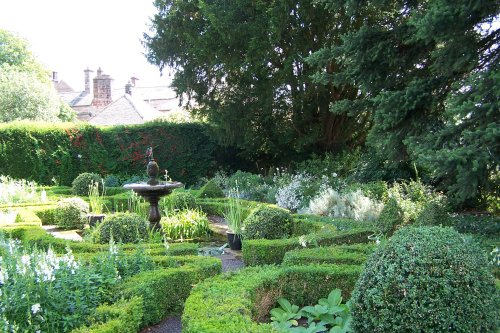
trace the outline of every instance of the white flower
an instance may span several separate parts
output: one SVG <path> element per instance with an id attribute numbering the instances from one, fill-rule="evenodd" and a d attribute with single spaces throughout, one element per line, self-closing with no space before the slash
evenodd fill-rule
<path id="1" fill-rule="evenodd" d="M 83 157 L 81 156 L 83 155 L 79 154 L 76 156 L 80 159 Z"/>
<path id="2" fill-rule="evenodd" d="M 33 314 L 34 314 L 38 313 L 41 309 L 41 305 L 39 303 L 35 303 L 37 304 L 34 304 L 31 306 L 31 310 Z"/>
<path id="3" fill-rule="evenodd" d="M 46 202 L 47 200 L 47 194 L 45 190 L 42 190 L 41 195 L 41 202 Z"/>
<path id="4" fill-rule="evenodd" d="M 379 245 L 380 244 L 380 240 L 378 239 L 376 239 L 376 245 Z"/>
<path id="5" fill-rule="evenodd" d="M 299 244 L 303 247 L 307 247 L 307 241 L 305 237 L 306 236 L 300 236 L 299 239 Z"/>
<path id="6" fill-rule="evenodd" d="M 332 173 L 332 177 L 335 177 L 333 178 L 337 177 L 337 173 L 333 172 L 335 173 Z"/>

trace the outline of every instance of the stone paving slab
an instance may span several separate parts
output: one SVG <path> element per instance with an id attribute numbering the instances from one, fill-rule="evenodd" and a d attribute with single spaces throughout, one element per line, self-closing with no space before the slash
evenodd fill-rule
<path id="1" fill-rule="evenodd" d="M 75 241 L 83 241 L 83 238 L 75 231 L 77 230 L 62 230 L 57 228 L 57 226 L 53 225 L 45 225 L 41 227 L 54 237 L 58 238 Z"/>

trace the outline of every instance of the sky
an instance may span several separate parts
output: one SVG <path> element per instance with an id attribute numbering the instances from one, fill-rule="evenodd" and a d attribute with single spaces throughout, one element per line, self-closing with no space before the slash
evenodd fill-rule
<path id="1" fill-rule="evenodd" d="M 167 85 L 172 81 L 167 70 L 161 77 L 159 68 L 148 63 L 144 55 L 146 51 L 140 42 L 144 32 L 150 32 L 150 22 L 156 11 L 152 0 L 87 0 L 83 1 L 69 0 L 0 0 L 0 29 L 8 30 L 27 40 L 34 55 L 49 71 L 58 72 L 58 79 L 64 81 L 77 91 L 84 90 L 84 69 L 88 68 L 95 71 L 101 66 L 104 74 L 110 75 L 113 79 L 113 88 L 125 86 L 131 76 L 139 77 L 138 86 L 148 86 Z"/>

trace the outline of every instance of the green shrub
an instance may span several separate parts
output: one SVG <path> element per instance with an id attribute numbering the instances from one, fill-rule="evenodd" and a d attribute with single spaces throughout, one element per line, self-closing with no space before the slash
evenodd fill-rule
<path id="1" fill-rule="evenodd" d="M 415 221 L 415 225 L 422 226 L 448 226 L 450 222 L 448 212 L 449 211 L 447 203 L 444 196 L 442 197 L 433 199 L 425 204 L 417 217 Z"/>
<path id="2" fill-rule="evenodd" d="M 56 208 L 45 208 L 47 209 L 43 209 L 35 211 L 35 213 L 41 221 L 42 225 L 54 225 L 56 224 L 55 217 Z"/>
<path id="3" fill-rule="evenodd" d="M 195 287 L 186 301 L 182 319 L 184 333 L 232 333 L 236 332 L 261 333 L 277 332 L 268 323 L 258 323 L 265 320 L 269 312 L 275 305 L 278 298 L 283 297 L 298 305 L 312 304 L 328 294 L 330 290 L 337 287 L 342 289 L 344 298 L 348 299 L 356 281 L 362 271 L 360 266 L 351 266 L 312 265 L 281 268 L 272 266 L 247 268 L 236 273 L 212 278 L 203 282 Z"/>
<path id="4" fill-rule="evenodd" d="M 103 190 L 102 179 L 98 174 L 85 172 L 86 173 L 82 173 L 75 178 L 72 183 L 72 193 L 76 195 L 83 196 L 88 196 L 90 191 L 90 187 L 97 183 L 99 184 L 99 191 L 101 194 Z"/>
<path id="5" fill-rule="evenodd" d="M 397 227 L 404 225 L 406 221 L 404 212 L 398 202 L 396 198 L 389 198 L 381 212 L 377 221 L 376 224 L 380 232 L 386 235 L 391 235 Z"/>
<path id="6" fill-rule="evenodd" d="M 114 241 L 118 243 L 136 243 L 142 241 L 147 241 L 149 232 L 148 234 L 149 223 L 143 218 L 135 214 L 129 213 L 115 213 L 117 214 L 108 215 L 95 229 L 92 234 L 93 241 L 97 243 L 108 243 L 113 236 Z"/>
<path id="7" fill-rule="evenodd" d="M 401 229 L 383 246 L 370 257 L 357 283 L 352 296 L 353 330 L 357 332 L 490 332 L 496 332 L 498 316 L 495 300 L 495 289 L 494 280 L 489 270 L 486 256 L 474 242 L 464 238 L 451 228 L 429 227 Z"/>
<path id="8" fill-rule="evenodd" d="M 143 301 L 142 297 L 137 296 L 130 299 L 122 300 L 110 305 L 104 304 L 96 308 L 95 314 L 91 316 L 90 320 L 93 325 L 82 327 L 71 332 L 74 333 L 135 333 L 139 331 L 140 326 L 142 319 L 144 310 L 142 305 Z"/>
<path id="9" fill-rule="evenodd" d="M 140 295 L 143 299 L 144 315 L 141 327 L 147 326 L 158 323 L 169 315 L 180 314 L 182 311 L 185 299 L 188 297 L 193 285 L 211 276 L 218 275 L 221 271 L 221 263 L 219 259 L 207 257 L 191 257 L 177 262 L 182 267 L 159 269 L 138 274 L 126 280 L 119 287 L 119 296 L 129 298 Z"/>
<path id="10" fill-rule="evenodd" d="M 200 189 L 199 196 L 201 198 L 223 198 L 224 194 L 221 188 L 212 180 L 210 180 Z"/>
<path id="11" fill-rule="evenodd" d="M 162 218 L 160 222 L 162 230 L 165 236 L 173 240 L 184 239 L 188 239 L 206 236 L 210 231 L 208 218 L 205 214 L 197 210 L 183 210 L 169 215 Z"/>
<path id="12" fill-rule="evenodd" d="M 369 254 L 358 251 L 354 251 L 338 246 L 331 247 L 325 247 L 298 249 L 287 252 L 283 259 L 283 265 L 289 266 L 296 265 L 323 264 L 334 264 L 361 265 L 366 262 L 368 255 Z M 373 245 L 368 245 L 367 248 L 370 248 L 373 252 L 374 248 Z"/>
<path id="13" fill-rule="evenodd" d="M 500 236 L 500 216 L 488 215 L 484 215 L 464 214 L 462 215 L 456 215 L 450 218 L 450 224 L 458 231 L 462 233 L 470 233 L 483 235 L 488 236 Z"/>
<path id="14" fill-rule="evenodd" d="M 175 191 L 169 195 L 162 200 L 161 206 L 164 211 L 170 212 L 178 210 L 192 209 L 196 208 L 196 198 L 190 192 L 182 191 Z"/>
<path id="15" fill-rule="evenodd" d="M 329 246 L 343 244 L 350 244 L 365 243 L 369 242 L 368 236 L 373 235 L 373 230 L 364 228 L 366 229 L 358 229 L 334 232 L 330 230 L 314 233 L 307 235 L 286 239 L 272 240 L 262 239 L 248 240 L 244 239 L 242 248 L 243 258 L 246 265 L 250 266 L 274 264 L 281 264 L 286 253 L 292 250 L 302 248 L 305 246 Z"/>
<path id="16" fill-rule="evenodd" d="M 374 182 L 362 183 L 355 183 L 348 186 L 345 192 L 354 192 L 358 189 L 362 191 L 364 195 L 370 198 L 378 201 L 382 201 L 382 202 L 386 200 L 388 195 L 388 184 L 384 181 L 372 181 Z"/>
<path id="17" fill-rule="evenodd" d="M 119 177 L 115 175 L 109 174 L 111 175 L 106 175 L 104 178 L 104 185 L 106 188 L 111 187 L 119 187 L 123 184 L 122 183 Z"/>
<path id="18" fill-rule="evenodd" d="M 63 229 L 83 229 L 84 225 L 86 222 L 87 217 L 86 217 L 89 212 L 89 205 L 83 199 L 76 197 L 70 198 L 63 199 L 59 201 L 54 213 L 54 220 L 57 226 Z"/>
<path id="19" fill-rule="evenodd" d="M 287 210 L 275 207 L 267 206 L 262 206 L 253 210 L 244 221 L 244 230 L 243 237 L 246 239 L 257 239 L 261 238 L 270 239 L 276 239 L 285 238 L 291 235 L 292 231 L 292 219 L 290 214 Z"/>

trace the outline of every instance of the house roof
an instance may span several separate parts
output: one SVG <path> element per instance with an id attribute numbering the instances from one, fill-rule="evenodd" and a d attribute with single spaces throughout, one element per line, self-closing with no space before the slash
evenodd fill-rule
<path id="1" fill-rule="evenodd" d="M 161 112 L 158 111 L 145 102 L 127 94 L 125 94 L 113 102 L 97 113 L 93 117 L 89 119 L 89 123 L 96 125 L 121 125 L 140 124 L 158 118 L 162 116 Z"/>
<path id="2" fill-rule="evenodd" d="M 54 88 L 60 93 L 74 92 L 74 89 L 70 86 L 64 81 L 62 80 L 60 81 L 52 83 L 54 84 Z"/>

